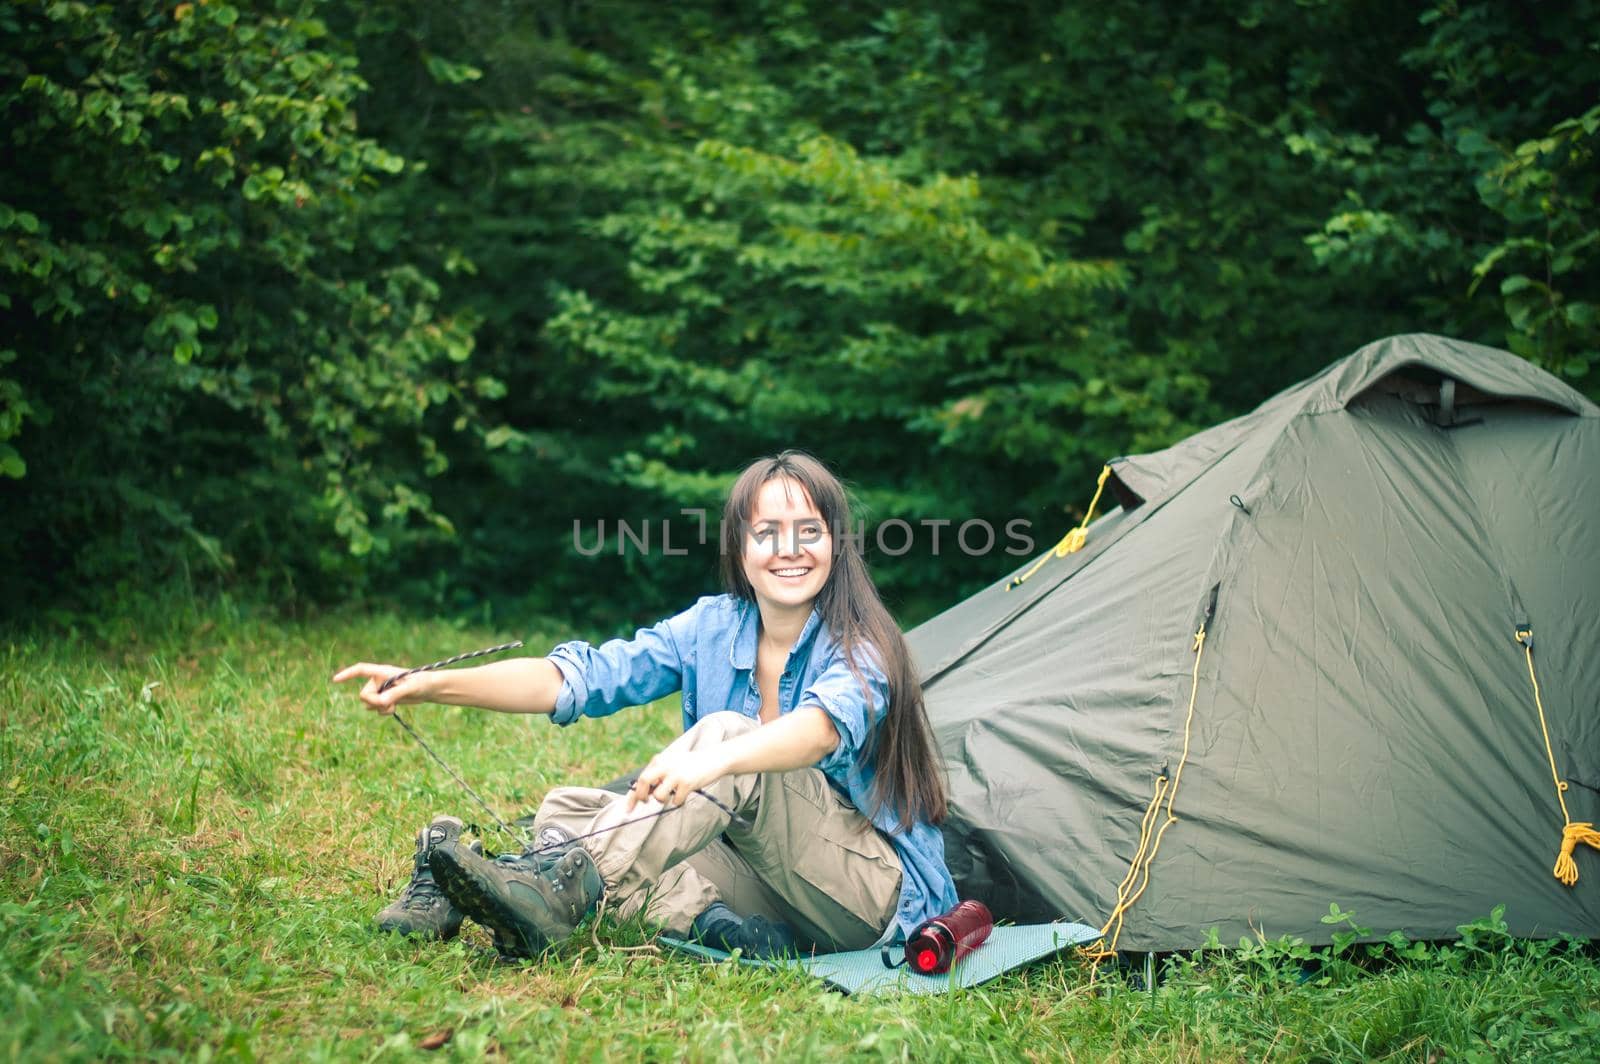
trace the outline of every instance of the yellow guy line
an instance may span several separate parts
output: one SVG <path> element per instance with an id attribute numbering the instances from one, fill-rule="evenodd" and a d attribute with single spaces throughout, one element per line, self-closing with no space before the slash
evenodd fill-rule
<path id="1" fill-rule="evenodd" d="M 1191 695 L 1184 727 L 1183 749 L 1177 770 L 1169 784 L 1165 774 L 1157 778 L 1154 795 L 1141 821 L 1140 842 L 1127 874 L 1118 889 L 1118 900 L 1101 933 L 1098 941 L 1079 950 L 1097 966 L 1100 961 L 1115 955 L 1126 912 L 1141 896 L 1149 884 L 1151 867 L 1164 833 L 1178 820 L 1173 813 L 1173 805 L 1190 748 L 1191 732 L 1198 687 L 1198 679 L 1206 634 L 1203 623 L 1194 636 L 1193 648 L 1195 659 L 1192 671 Z M 1165 819 L 1152 834 L 1153 816 L 1164 797 L 1166 805 Z"/>
<path id="2" fill-rule="evenodd" d="M 1563 797 L 1569 785 L 1559 777 L 1533 660 L 1533 635 L 1531 627 L 1521 626 L 1515 630 L 1516 641 L 1524 647 L 1548 761 L 1564 821 L 1562 844 L 1552 874 L 1565 885 L 1571 887 L 1575 885 L 1579 876 L 1573 854 L 1577 845 L 1583 843 L 1600 850 L 1600 834 L 1590 822 L 1572 822 Z"/>
<path id="3" fill-rule="evenodd" d="M 1059 558 L 1082 549 L 1087 539 L 1087 529 L 1106 482 L 1111 472 L 1109 464 L 1102 469 L 1097 481 L 1097 488 L 1081 523 L 1067 532 L 1051 551 L 1041 558 L 1025 573 L 1011 580 L 1007 585 L 1006 590 L 1015 589 L 1028 579 L 1051 558 Z"/>

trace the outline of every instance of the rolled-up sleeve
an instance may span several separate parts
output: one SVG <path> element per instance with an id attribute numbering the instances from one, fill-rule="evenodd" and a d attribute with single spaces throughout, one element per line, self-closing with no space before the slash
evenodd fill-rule
<path id="1" fill-rule="evenodd" d="M 802 693 L 797 706 L 814 705 L 822 709 L 832 721 L 839 736 L 839 744 L 816 766 L 826 772 L 844 769 L 856 760 L 887 712 L 890 685 L 872 653 L 857 653 L 858 675 L 843 654 L 839 655 Z"/>
<path id="2" fill-rule="evenodd" d="M 563 682 L 551 720 L 558 725 L 569 725 L 581 716 L 598 717 L 608 715 L 628 706 L 645 704 L 680 689 L 694 644 L 693 636 L 698 614 L 708 600 L 702 599 L 689 609 L 650 628 L 640 629 L 632 639 L 614 639 L 597 646 L 575 640 L 555 646 L 547 656 L 562 674 Z"/>

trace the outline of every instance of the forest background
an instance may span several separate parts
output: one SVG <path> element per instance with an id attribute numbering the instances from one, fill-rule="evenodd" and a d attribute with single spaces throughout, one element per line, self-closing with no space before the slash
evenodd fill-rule
<path id="1" fill-rule="evenodd" d="M 651 619 L 714 587 L 715 540 L 699 545 L 693 509 L 716 511 L 733 472 L 753 456 L 799 445 L 828 459 L 857 489 L 869 527 L 897 517 L 919 531 L 909 552 L 868 551 L 891 606 L 912 623 L 1015 567 L 1017 557 L 953 549 L 961 522 L 1027 520 L 1040 550 L 1078 520 L 1107 457 L 1157 448 L 1251 405 L 1372 339 L 1423 330 L 1508 348 L 1600 398 L 1600 3 L 1134 2 L 1057 5 L 950 1 L 886 8 L 806 2 L 214 2 L 93 4 L 25 1 L 0 8 L 0 106 L 7 152 L 0 197 L 0 618 L 77 622 L 110 602 L 174 588 L 302 607 L 377 597 L 484 622 L 542 612 L 600 628 Z M 618 543 L 617 520 L 651 526 L 651 550 Z"/>
<path id="2" fill-rule="evenodd" d="M 845 1000 L 796 975 L 638 954 L 645 929 L 608 921 L 526 967 L 494 965 L 481 928 L 444 948 L 370 933 L 371 917 L 410 878 L 415 827 L 464 801 L 446 775 L 326 678 L 358 655 L 415 663 L 521 636 L 536 654 L 560 637 L 629 631 L 715 589 L 715 546 L 698 538 L 743 462 L 790 445 L 814 450 L 853 483 L 870 529 L 901 520 L 914 535 L 865 536 L 873 571 L 900 620 L 911 625 L 1015 568 L 1013 521 L 1043 550 L 1082 517 L 1105 459 L 1160 447 L 1249 407 L 1373 339 L 1424 330 L 1511 349 L 1600 399 L 1600 2 L 930 2 L 916 5 L 610 0 L 10 1 L 0 11 L 0 794 L 0 1059 L 377 1059 L 442 1044 L 442 1059 L 1511 1060 L 1600 1058 L 1600 970 L 1592 943 L 1510 940 L 1501 913 L 1464 914 L 1457 943 L 1414 943 L 1332 906 L 1333 951 L 1263 932 L 1229 951 L 1167 958 L 1160 993 L 1131 992 L 1139 973 L 1059 958 L 961 995 Z M 502 811 L 528 811 L 550 786 L 628 772 L 679 731 L 681 708 L 673 697 L 546 741 L 495 714 L 419 710 L 422 731 Z M 968 554 L 955 536 L 971 520 L 998 531 L 993 550 Z"/>

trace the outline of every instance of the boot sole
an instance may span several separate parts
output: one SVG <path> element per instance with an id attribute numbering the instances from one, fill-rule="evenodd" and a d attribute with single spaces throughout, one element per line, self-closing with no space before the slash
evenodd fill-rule
<path id="1" fill-rule="evenodd" d="M 414 937 L 427 940 L 449 941 L 459 934 L 460 926 L 459 922 L 442 928 L 422 927 L 407 924 L 402 920 L 387 922 L 375 918 L 374 925 L 379 932 L 409 938 Z"/>
<path id="2" fill-rule="evenodd" d="M 430 855 L 429 863 L 438 884 L 457 909 L 493 932 L 498 946 L 510 945 L 517 956 L 535 957 L 551 944 L 549 937 L 528 925 L 528 921 L 520 916 L 503 883 L 483 870 L 490 865 L 485 859 L 469 852 L 463 855 L 454 844 L 437 847 Z"/>

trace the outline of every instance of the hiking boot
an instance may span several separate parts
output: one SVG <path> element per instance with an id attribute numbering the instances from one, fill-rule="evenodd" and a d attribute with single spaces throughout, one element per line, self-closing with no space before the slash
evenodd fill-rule
<path id="1" fill-rule="evenodd" d="M 572 846 L 557 856 L 532 852 L 514 856 L 504 854 L 492 861 L 452 840 L 433 848 L 428 860 L 439 886 L 457 909 L 493 932 L 496 949 L 506 956 L 534 957 L 551 942 L 568 936 L 603 895 L 604 886 L 593 860 L 582 847 Z"/>
<path id="2" fill-rule="evenodd" d="M 413 876 L 397 899 L 376 915 L 375 922 L 379 930 L 401 934 L 448 939 L 458 933 L 463 917 L 438 888 L 428 861 L 429 854 L 443 842 L 458 842 L 465 825 L 460 819 L 446 815 L 436 816 L 417 836 Z M 470 848 L 481 854 L 482 843 L 474 840 Z"/>
<path id="3" fill-rule="evenodd" d="M 757 915 L 742 917 L 721 902 L 715 902 L 693 921 L 692 935 L 704 944 L 730 953 L 737 949 L 746 958 L 767 958 L 796 953 L 795 940 L 788 926 Z"/>

